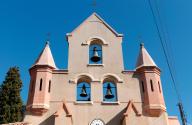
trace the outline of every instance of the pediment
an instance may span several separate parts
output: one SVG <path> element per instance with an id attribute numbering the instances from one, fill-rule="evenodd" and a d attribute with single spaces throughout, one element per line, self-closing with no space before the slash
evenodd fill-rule
<path id="1" fill-rule="evenodd" d="M 76 28 L 70 33 L 67 33 L 67 40 L 69 36 L 71 36 L 80 30 L 84 27 L 87 27 L 85 26 L 89 25 L 89 23 L 98 23 L 104 25 L 105 28 L 107 29 L 117 37 L 123 37 L 123 34 L 120 34 L 118 33 L 109 25 L 96 13 L 95 12 L 86 19 Z M 94 28 L 95 27 L 91 28 L 94 29 Z"/>

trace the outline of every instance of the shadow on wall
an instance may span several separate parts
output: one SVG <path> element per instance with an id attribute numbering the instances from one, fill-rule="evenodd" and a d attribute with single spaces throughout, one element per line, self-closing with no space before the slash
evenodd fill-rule
<path id="1" fill-rule="evenodd" d="M 135 78 L 139 79 L 140 93 L 141 97 L 140 95 L 142 102 L 142 107 L 144 107 L 144 92 L 146 91 L 143 85 L 141 84 L 143 84 L 138 75 L 136 73 L 135 75 L 134 73 L 133 78 Z M 147 115 L 144 111 L 143 109 L 142 111 L 142 115 L 148 116 Z"/>
<path id="2" fill-rule="evenodd" d="M 55 118 L 52 114 L 50 117 L 45 120 L 41 123 L 38 125 L 54 125 L 55 123 Z"/>
<path id="3" fill-rule="evenodd" d="M 122 125 L 122 121 L 124 116 L 123 116 L 126 111 L 126 108 L 125 108 L 120 112 L 107 123 L 105 124 L 108 125 Z"/>

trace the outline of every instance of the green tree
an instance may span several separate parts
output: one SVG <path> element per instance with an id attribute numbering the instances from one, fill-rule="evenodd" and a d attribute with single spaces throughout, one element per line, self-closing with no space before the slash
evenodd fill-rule
<path id="1" fill-rule="evenodd" d="M 19 68 L 17 67 L 11 67 L 7 73 L 4 81 L 3 82 L 0 87 L 0 124 L 5 123 L 9 123 L 21 121 L 23 116 L 23 103 L 21 98 L 20 93 L 22 89 L 22 82 L 20 78 Z"/>

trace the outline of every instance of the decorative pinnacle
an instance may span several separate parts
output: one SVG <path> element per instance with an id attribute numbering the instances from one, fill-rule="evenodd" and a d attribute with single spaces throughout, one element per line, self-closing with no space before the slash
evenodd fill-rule
<path id="1" fill-rule="evenodd" d="M 47 37 L 47 41 L 50 41 L 51 33 L 49 31 L 46 35 Z"/>
<path id="2" fill-rule="evenodd" d="M 143 48 L 144 47 L 144 43 L 142 43 L 144 42 L 140 43 L 140 47 Z"/>
<path id="3" fill-rule="evenodd" d="M 49 44 L 51 34 L 49 33 L 47 33 L 47 36 L 46 45 L 50 45 L 50 42 Z"/>
<path id="4" fill-rule="evenodd" d="M 49 41 L 46 41 L 46 45 L 49 45 L 50 44 Z"/>

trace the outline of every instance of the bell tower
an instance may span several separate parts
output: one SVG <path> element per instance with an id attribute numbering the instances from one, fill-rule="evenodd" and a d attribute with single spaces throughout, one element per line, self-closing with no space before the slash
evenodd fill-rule
<path id="1" fill-rule="evenodd" d="M 84 21 L 74 30 L 70 33 L 67 34 L 67 40 L 69 44 L 68 66 L 68 68 L 69 72 L 73 73 L 88 72 L 94 72 L 95 75 L 100 74 L 106 71 L 119 74 L 120 73 L 124 70 L 123 58 L 122 53 L 122 48 L 121 44 L 122 44 L 123 35 L 118 33 L 105 22 L 98 14 L 94 13 L 90 16 Z"/>
<path id="2" fill-rule="evenodd" d="M 144 106 L 143 107 L 146 114 L 157 117 L 161 115 L 162 112 L 166 112 L 166 109 L 164 101 L 163 94 L 161 86 L 160 73 L 161 72 L 147 51 L 144 47 L 144 44 L 141 44 L 140 47 L 140 51 L 136 66 L 136 71 L 139 76 L 139 78 L 143 95 Z"/>
<path id="3" fill-rule="evenodd" d="M 52 71 L 56 68 L 51 52 L 49 45 L 49 43 L 47 42 L 44 49 L 41 53 L 39 57 L 36 61 L 35 63 L 29 70 L 31 78 L 27 104 L 27 110 L 32 113 L 35 114 L 40 115 L 45 112 L 49 109 L 49 105 L 51 88 L 52 75 Z"/>

